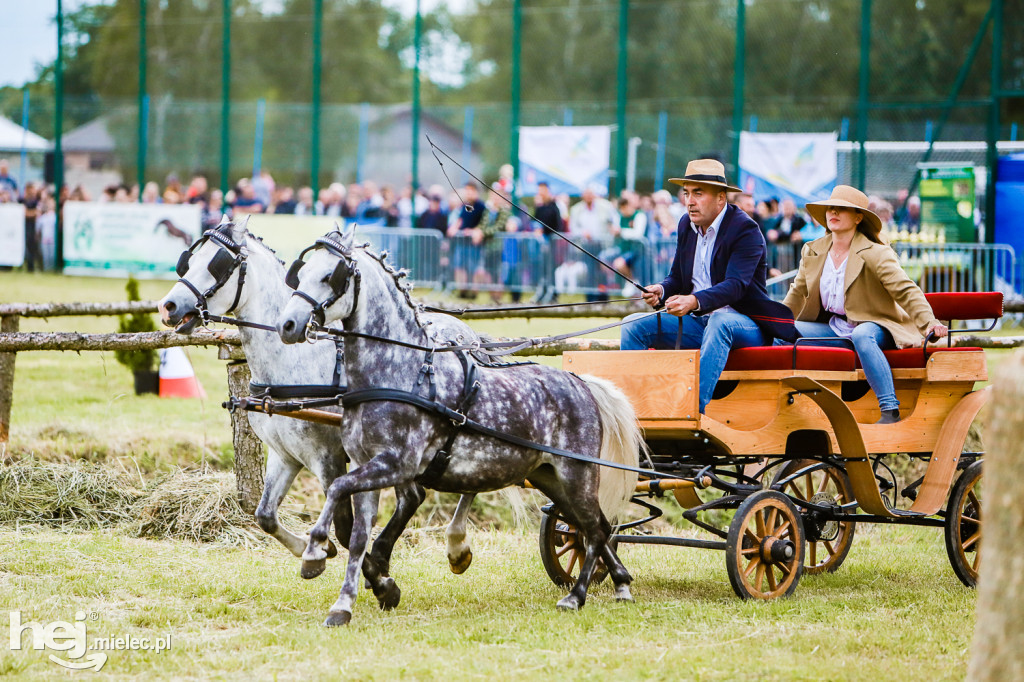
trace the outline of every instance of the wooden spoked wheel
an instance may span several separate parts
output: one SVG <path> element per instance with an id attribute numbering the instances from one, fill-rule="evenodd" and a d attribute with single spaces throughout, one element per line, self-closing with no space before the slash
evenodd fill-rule
<path id="1" fill-rule="evenodd" d="M 842 469 L 833 465 L 812 460 L 799 460 L 785 464 L 775 478 L 777 489 L 791 498 L 829 507 L 838 512 L 842 506 L 855 501 L 853 490 L 847 473 Z M 855 531 L 855 522 L 830 520 L 827 514 L 801 510 L 806 535 L 807 549 L 805 553 L 804 572 L 810 574 L 836 571 L 845 559 L 852 545 Z M 779 481 L 785 481 L 801 471 L 812 467 L 816 468 L 781 485 Z"/>
<path id="2" fill-rule="evenodd" d="M 976 461 L 965 469 L 951 492 L 947 508 L 945 538 L 947 553 L 954 571 L 960 580 L 968 587 L 976 587 L 979 567 L 982 525 L 982 488 L 981 484 L 982 462 Z"/>
<path id="3" fill-rule="evenodd" d="M 741 503 L 730 525 L 726 545 L 727 569 L 732 586 L 737 595 L 744 599 L 750 598 L 767 600 L 790 595 L 795 589 L 803 570 L 804 550 L 804 533 L 802 520 L 794 504 L 784 495 L 776 491 L 764 490 L 753 494 Z"/>
<path id="4" fill-rule="evenodd" d="M 543 514 L 540 529 L 540 552 L 542 563 L 549 577 L 555 585 L 567 589 L 574 585 L 579 575 L 585 556 L 585 550 L 579 533 L 575 527 L 557 515 L 557 511 L 553 509 L 550 513 Z M 591 582 L 595 584 L 600 583 L 607 575 L 607 569 L 600 558 Z"/>

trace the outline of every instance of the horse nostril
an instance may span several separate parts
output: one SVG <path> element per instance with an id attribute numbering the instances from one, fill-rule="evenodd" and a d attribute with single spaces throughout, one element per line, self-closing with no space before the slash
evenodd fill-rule
<path id="1" fill-rule="evenodd" d="M 176 305 L 172 302 L 167 302 L 164 306 L 165 309 L 168 314 L 172 314 L 174 313 L 176 309 Z"/>
<path id="2" fill-rule="evenodd" d="M 291 320 L 287 320 L 283 326 L 283 330 L 287 333 L 293 332 L 295 328 L 295 323 Z"/>

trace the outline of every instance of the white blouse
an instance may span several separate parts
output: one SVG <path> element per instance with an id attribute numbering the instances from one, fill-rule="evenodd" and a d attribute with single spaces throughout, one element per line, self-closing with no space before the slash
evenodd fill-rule
<path id="1" fill-rule="evenodd" d="M 856 325 L 845 319 L 845 274 L 848 261 L 848 255 L 839 266 L 835 266 L 831 255 L 827 254 L 819 285 L 822 307 L 827 311 L 833 313 L 829 321 L 830 328 L 840 337 L 847 337 L 851 336 Z"/>

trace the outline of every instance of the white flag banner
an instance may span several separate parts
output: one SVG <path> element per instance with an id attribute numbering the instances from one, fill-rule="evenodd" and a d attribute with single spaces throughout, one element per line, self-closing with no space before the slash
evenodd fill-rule
<path id="1" fill-rule="evenodd" d="M 520 193 L 524 195 L 535 195 L 539 181 L 547 182 L 553 194 L 565 193 L 578 196 L 589 184 L 603 188 L 598 194 L 606 194 L 609 180 L 610 150 L 610 129 L 606 126 L 547 126 L 543 127 L 521 127 L 519 139 L 519 163 Z"/>
<path id="2" fill-rule="evenodd" d="M 790 198 L 801 206 L 809 202 L 828 198 L 837 181 L 837 135 L 833 133 L 818 134 L 814 133 L 755 133 L 743 131 L 740 138 L 739 172 L 739 186 L 759 200 L 767 197 Z"/>
<path id="3" fill-rule="evenodd" d="M 0 266 L 19 266 L 23 264 L 25 252 L 25 210 L 24 205 L 17 203 L 1 203 L 0 208 Z"/>
<path id="4" fill-rule="evenodd" d="M 64 242 L 65 274 L 122 277 L 130 273 L 142 278 L 176 278 L 175 267 L 180 253 L 189 247 L 201 232 L 201 215 L 199 204 L 160 204 L 80 202 L 68 201 L 64 209 Z"/>

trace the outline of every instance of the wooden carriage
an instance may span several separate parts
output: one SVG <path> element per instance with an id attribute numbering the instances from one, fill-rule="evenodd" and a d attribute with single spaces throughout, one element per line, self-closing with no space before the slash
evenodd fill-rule
<path id="1" fill-rule="evenodd" d="M 976 583 L 980 542 L 981 453 L 966 450 L 969 428 L 988 398 L 988 389 L 975 390 L 976 383 L 988 380 L 984 350 L 948 345 L 887 351 L 903 418 L 896 424 L 876 424 L 880 410 L 852 349 L 798 345 L 734 349 L 705 415 L 698 413 L 699 351 L 602 351 L 565 353 L 563 367 L 577 373 L 601 376 L 616 383 L 631 399 L 653 454 L 651 463 L 657 472 L 677 474 L 676 480 L 641 479 L 634 499 L 650 514 L 623 527 L 642 525 L 661 513 L 644 498 L 670 491 L 686 510 L 683 516 L 720 539 L 714 541 L 619 533 L 615 540 L 725 549 L 730 580 L 739 597 L 768 598 L 791 594 L 803 572 L 836 571 L 849 550 L 857 522 L 902 523 L 944 527 L 949 558 L 958 577 L 970 587 Z M 541 529 L 542 558 L 553 581 L 566 582 L 577 562 L 573 530 L 550 508 Z M 944 321 L 996 320 L 1003 315 L 1001 293 L 928 294 L 937 318 Z M 898 452 L 925 463 L 923 476 L 900 489 L 897 479 L 882 458 Z M 737 509 L 727 530 L 701 520 L 699 512 L 717 508 Z"/>

